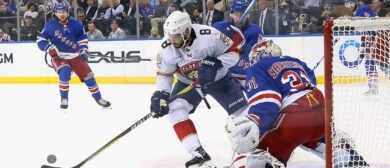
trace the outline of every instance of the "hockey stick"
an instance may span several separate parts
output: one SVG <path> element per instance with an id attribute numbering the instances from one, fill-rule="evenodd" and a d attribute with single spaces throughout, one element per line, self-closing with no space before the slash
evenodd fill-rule
<path id="1" fill-rule="evenodd" d="M 140 119 L 135 123 L 121 133 L 103 146 L 94 153 L 81 162 L 75 166 L 71 167 L 72 168 L 79 168 L 95 157 L 113 144 L 128 133 L 140 125 L 151 117 L 156 113 L 152 112 L 151 112 L 147 114 L 147 115 Z M 192 89 L 197 85 L 196 81 L 190 85 L 185 88 L 174 96 L 170 98 L 170 102 L 176 98 L 180 95 L 186 93 Z M 62 168 L 60 167 L 55 167 L 47 165 L 42 165 L 41 168 Z"/>
<path id="2" fill-rule="evenodd" d="M 321 58 L 317 63 L 312 69 L 313 71 L 317 68 L 324 58 L 324 56 L 321 57 Z"/>
<path id="3" fill-rule="evenodd" d="M 45 54 L 44 58 L 45 62 L 48 67 L 53 68 L 53 66 L 48 63 L 48 58 L 47 60 L 48 56 L 48 54 L 46 51 Z"/>
<path id="4" fill-rule="evenodd" d="M 237 23 L 236 26 L 238 26 L 246 16 L 249 12 L 251 8 L 257 0 L 252 0 L 252 1 L 243 14 L 240 19 Z"/>

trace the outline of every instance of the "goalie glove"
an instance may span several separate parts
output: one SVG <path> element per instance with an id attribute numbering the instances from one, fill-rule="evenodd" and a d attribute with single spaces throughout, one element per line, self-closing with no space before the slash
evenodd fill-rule
<path id="1" fill-rule="evenodd" d="M 232 145 L 233 151 L 239 153 L 246 153 L 255 150 L 259 143 L 259 137 L 260 131 L 258 126 L 257 123 L 252 120 L 251 120 L 249 116 L 242 116 L 244 117 L 231 118 L 227 118 L 225 128 L 228 135 L 228 137 Z"/>
<path id="2" fill-rule="evenodd" d="M 158 118 L 168 114 L 169 110 L 169 101 L 170 93 L 169 93 L 165 91 L 155 91 L 152 97 L 151 98 L 151 105 L 150 107 L 152 115 L 154 118 Z"/>

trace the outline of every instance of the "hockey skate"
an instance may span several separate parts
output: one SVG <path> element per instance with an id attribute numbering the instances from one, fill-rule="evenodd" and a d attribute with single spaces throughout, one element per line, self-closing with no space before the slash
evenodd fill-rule
<path id="1" fill-rule="evenodd" d="M 193 158 L 189 161 L 185 163 L 185 167 L 188 168 L 216 168 L 216 166 L 215 165 L 211 163 L 211 159 L 209 155 L 206 153 L 202 147 L 198 147 L 195 151 L 194 155 L 193 153 Z"/>
<path id="2" fill-rule="evenodd" d="M 61 98 L 61 102 L 60 107 L 62 109 L 67 109 L 68 107 L 68 98 Z"/>
<path id="3" fill-rule="evenodd" d="M 105 100 L 102 98 L 101 98 L 97 100 L 95 98 L 95 100 L 98 104 L 104 108 L 110 108 L 111 107 L 111 103 L 109 101 Z"/>
<path id="4" fill-rule="evenodd" d="M 370 89 L 362 94 L 366 95 L 364 96 L 373 96 L 378 94 L 378 90 L 376 89 Z"/>

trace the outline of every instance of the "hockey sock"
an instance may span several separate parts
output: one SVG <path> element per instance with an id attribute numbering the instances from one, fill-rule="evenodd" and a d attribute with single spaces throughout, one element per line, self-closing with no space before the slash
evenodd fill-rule
<path id="1" fill-rule="evenodd" d="M 92 96 L 95 100 L 99 100 L 101 98 L 101 94 L 99 90 L 99 88 L 94 77 L 92 77 L 90 78 L 86 80 L 85 79 L 85 83 L 87 86 L 92 95 Z"/>
<path id="2" fill-rule="evenodd" d="M 182 144 L 189 154 L 193 154 L 195 151 L 200 145 L 199 138 L 198 138 L 196 129 L 193 123 L 190 119 L 188 119 L 177 123 L 173 126 L 176 133 L 178 137 Z"/>
<path id="3" fill-rule="evenodd" d="M 71 71 L 72 71 L 70 67 L 69 66 L 65 66 L 60 69 L 58 73 L 59 73 L 59 77 L 60 81 L 59 83 L 59 87 L 61 98 L 68 98 L 69 87 L 69 83 L 71 75 Z"/>

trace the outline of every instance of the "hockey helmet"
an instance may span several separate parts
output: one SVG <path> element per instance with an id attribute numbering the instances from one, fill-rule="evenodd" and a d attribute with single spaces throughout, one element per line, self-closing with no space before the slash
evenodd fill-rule
<path id="1" fill-rule="evenodd" d="M 58 3 L 55 8 L 55 12 L 62 10 L 66 11 L 67 13 L 68 11 L 68 6 L 64 3 L 60 2 L 62 3 Z"/>
<path id="2" fill-rule="evenodd" d="M 261 59 L 264 58 L 269 57 L 273 57 L 282 56 L 282 52 L 280 47 L 271 40 L 267 40 L 261 39 L 253 46 L 249 54 L 250 67 L 251 66 L 252 66 Z"/>
<path id="3" fill-rule="evenodd" d="M 233 0 L 232 4 L 231 5 L 231 12 L 235 11 L 239 11 L 243 12 L 248 8 L 249 4 L 247 0 Z"/>
<path id="4" fill-rule="evenodd" d="M 188 37 L 185 37 L 185 33 L 186 29 L 191 29 L 191 20 L 189 15 L 187 14 L 189 13 L 179 11 L 175 11 L 169 15 L 165 22 L 163 26 L 164 30 L 164 36 L 167 36 L 180 34 L 184 42 L 182 47 L 184 47 L 185 44 L 188 39 Z"/>

